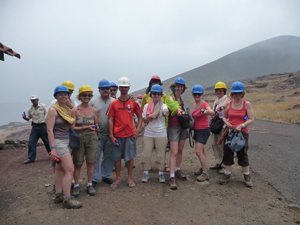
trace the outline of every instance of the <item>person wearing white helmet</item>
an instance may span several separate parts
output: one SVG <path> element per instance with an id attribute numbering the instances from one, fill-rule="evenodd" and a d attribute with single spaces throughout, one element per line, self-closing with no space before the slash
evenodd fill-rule
<path id="1" fill-rule="evenodd" d="M 120 172 L 121 170 L 121 160 L 123 157 L 127 165 L 128 170 L 127 183 L 128 187 L 133 187 L 137 184 L 132 180 L 132 175 L 134 159 L 136 156 L 136 141 L 139 135 L 141 128 L 142 123 L 142 119 L 140 107 L 136 101 L 132 101 L 128 94 L 130 87 L 130 82 L 128 78 L 122 77 L 118 81 L 119 90 L 121 94 L 119 98 L 111 103 L 108 109 L 107 114 L 109 117 L 109 129 L 110 139 L 111 143 L 117 146 L 114 150 L 114 155 L 116 174 L 116 180 L 111 184 L 111 188 L 117 188 L 121 182 Z M 133 124 L 133 115 L 136 114 L 138 118 L 138 126 L 136 131 Z"/>
<path id="2" fill-rule="evenodd" d="M 68 106 L 71 110 L 74 107 L 78 106 L 78 104 L 75 100 L 71 99 L 72 94 L 74 91 L 75 90 L 73 82 L 69 81 L 65 81 L 61 84 L 67 87 L 69 91 L 70 95 L 69 93 L 69 98 L 67 102 L 66 101 L 66 106 Z M 54 105 L 57 100 L 55 99 L 50 103 L 49 108 L 49 109 Z"/>
<path id="3" fill-rule="evenodd" d="M 28 157 L 26 161 L 24 161 L 24 164 L 35 162 L 36 156 L 36 146 L 39 139 L 40 138 L 41 138 L 48 153 L 52 151 L 51 150 L 49 144 L 47 132 L 46 121 L 45 117 L 47 113 L 47 109 L 45 105 L 37 102 L 39 102 L 39 97 L 36 95 L 32 95 L 30 98 L 32 105 L 28 110 L 27 115 L 23 112 L 22 116 L 24 120 L 28 121 L 32 118 L 32 129 L 30 135 L 28 147 Z"/>

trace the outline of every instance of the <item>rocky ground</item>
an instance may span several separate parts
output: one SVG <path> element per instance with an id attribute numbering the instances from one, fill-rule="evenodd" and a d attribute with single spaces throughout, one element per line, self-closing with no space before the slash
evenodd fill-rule
<path id="1" fill-rule="evenodd" d="M 22 164 L 28 154 L 26 148 L 0 150 L 1 177 L 0 190 L 0 224 L 91 224 L 230 224 L 300 224 L 300 211 L 289 202 L 257 173 L 253 173 L 254 188 L 245 188 L 243 181 L 243 175 L 239 166 L 234 166 L 233 170 L 232 181 L 224 186 L 218 184 L 219 175 L 214 171 L 210 171 L 211 180 L 201 183 L 197 182 L 193 172 L 199 168 L 199 162 L 192 148 L 190 148 L 187 141 L 185 146 L 182 170 L 188 174 L 188 179 L 184 181 L 178 181 L 178 191 L 170 190 L 168 184 L 162 184 L 158 183 L 156 168 L 150 174 L 150 179 L 148 183 L 140 183 L 142 173 L 139 161 L 142 148 L 141 144 L 142 136 L 138 140 L 138 156 L 135 162 L 136 167 L 132 173 L 137 185 L 134 189 L 126 186 L 126 168 L 122 166 L 122 184 L 115 190 L 110 189 L 108 185 L 101 182 L 96 188 L 97 195 L 91 197 L 86 194 L 86 167 L 84 166 L 80 179 L 81 195 L 77 198 L 83 202 L 83 207 L 77 210 L 63 209 L 61 205 L 55 205 L 52 200 L 54 196 L 52 191 L 53 177 L 49 159 L 43 146 L 38 148 L 37 162 L 26 165 Z M 213 165 L 213 157 L 211 147 L 207 144 L 206 149 L 209 165 Z M 116 177 L 113 173 L 112 178 Z"/>

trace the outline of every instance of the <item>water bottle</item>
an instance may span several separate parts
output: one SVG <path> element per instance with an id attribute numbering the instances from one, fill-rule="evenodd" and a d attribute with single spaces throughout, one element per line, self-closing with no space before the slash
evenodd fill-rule
<path id="1" fill-rule="evenodd" d="M 24 110 L 23 114 L 24 118 L 26 118 L 26 114 Z"/>
<path id="2" fill-rule="evenodd" d="M 59 157 L 56 157 L 55 160 L 56 163 L 59 164 L 60 164 L 61 161 Z M 51 152 L 49 152 L 49 155 L 51 155 Z"/>
<path id="3" fill-rule="evenodd" d="M 247 114 L 246 115 L 246 116 L 242 119 L 247 120 L 248 117 Z"/>
<path id="4" fill-rule="evenodd" d="M 119 143 L 116 141 L 115 142 L 115 146 L 120 147 Z"/>

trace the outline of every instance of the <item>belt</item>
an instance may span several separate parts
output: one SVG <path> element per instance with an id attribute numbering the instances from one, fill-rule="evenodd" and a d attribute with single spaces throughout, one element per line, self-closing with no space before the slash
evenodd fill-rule
<path id="1" fill-rule="evenodd" d="M 46 125 L 45 121 L 44 123 L 36 123 L 32 122 L 32 126 L 35 125 Z"/>

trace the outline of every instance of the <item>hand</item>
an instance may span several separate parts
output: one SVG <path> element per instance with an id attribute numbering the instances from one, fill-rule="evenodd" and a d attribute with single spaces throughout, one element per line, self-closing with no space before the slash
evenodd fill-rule
<path id="1" fill-rule="evenodd" d="M 177 112 L 178 111 L 177 115 L 178 113 L 178 116 L 182 116 L 182 114 L 183 110 L 179 108 L 178 108 Z"/>
<path id="2" fill-rule="evenodd" d="M 239 133 L 242 129 L 243 128 L 242 125 L 238 125 L 234 131 L 237 132 L 239 131 Z"/>
<path id="3" fill-rule="evenodd" d="M 206 109 L 205 108 L 203 112 L 200 112 L 204 115 L 207 115 L 208 114 Z"/>
<path id="4" fill-rule="evenodd" d="M 94 127 L 97 125 L 89 125 L 87 128 L 87 130 L 96 131 L 96 129 Z"/>
<path id="5" fill-rule="evenodd" d="M 114 136 L 110 136 L 110 140 L 113 145 L 115 145 L 115 142 L 119 142 L 118 141 Z"/>
<path id="6" fill-rule="evenodd" d="M 158 114 L 157 113 L 153 113 L 148 116 L 152 119 L 154 119 L 158 117 Z"/>
<path id="7" fill-rule="evenodd" d="M 231 123 L 227 122 L 225 122 L 225 123 L 228 128 L 232 128 L 233 127 Z"/>
<path id="8" fill-rule="evenodd" d="M 72 109 L 73 107 L 72 103 L 71 102 L 70 98 L 68 98 L 65 105 Z"/>
<path id="9" fill-rule="evenodd" d="M 137 140 L 139 136 L 140 130 L 136 129 L 134 136 L 135 140 Z"/>
<path id="10" fill-rule="evenodd" d="M 161 114 L 161 116 L 165 117 L 169 116 L 169 114 L 168 109 L 167 109 L 163 110 L 163 112 Z M 165 112 L 165 116 L 164 114 Z"/>
<path id="11" fill-rule="evenodd" d="M 50 156 L 54 161 L 57 157 L 58 159 L 57 149 L 55 148 L 54 148 L 51 150 L 51 154 Z"/>

